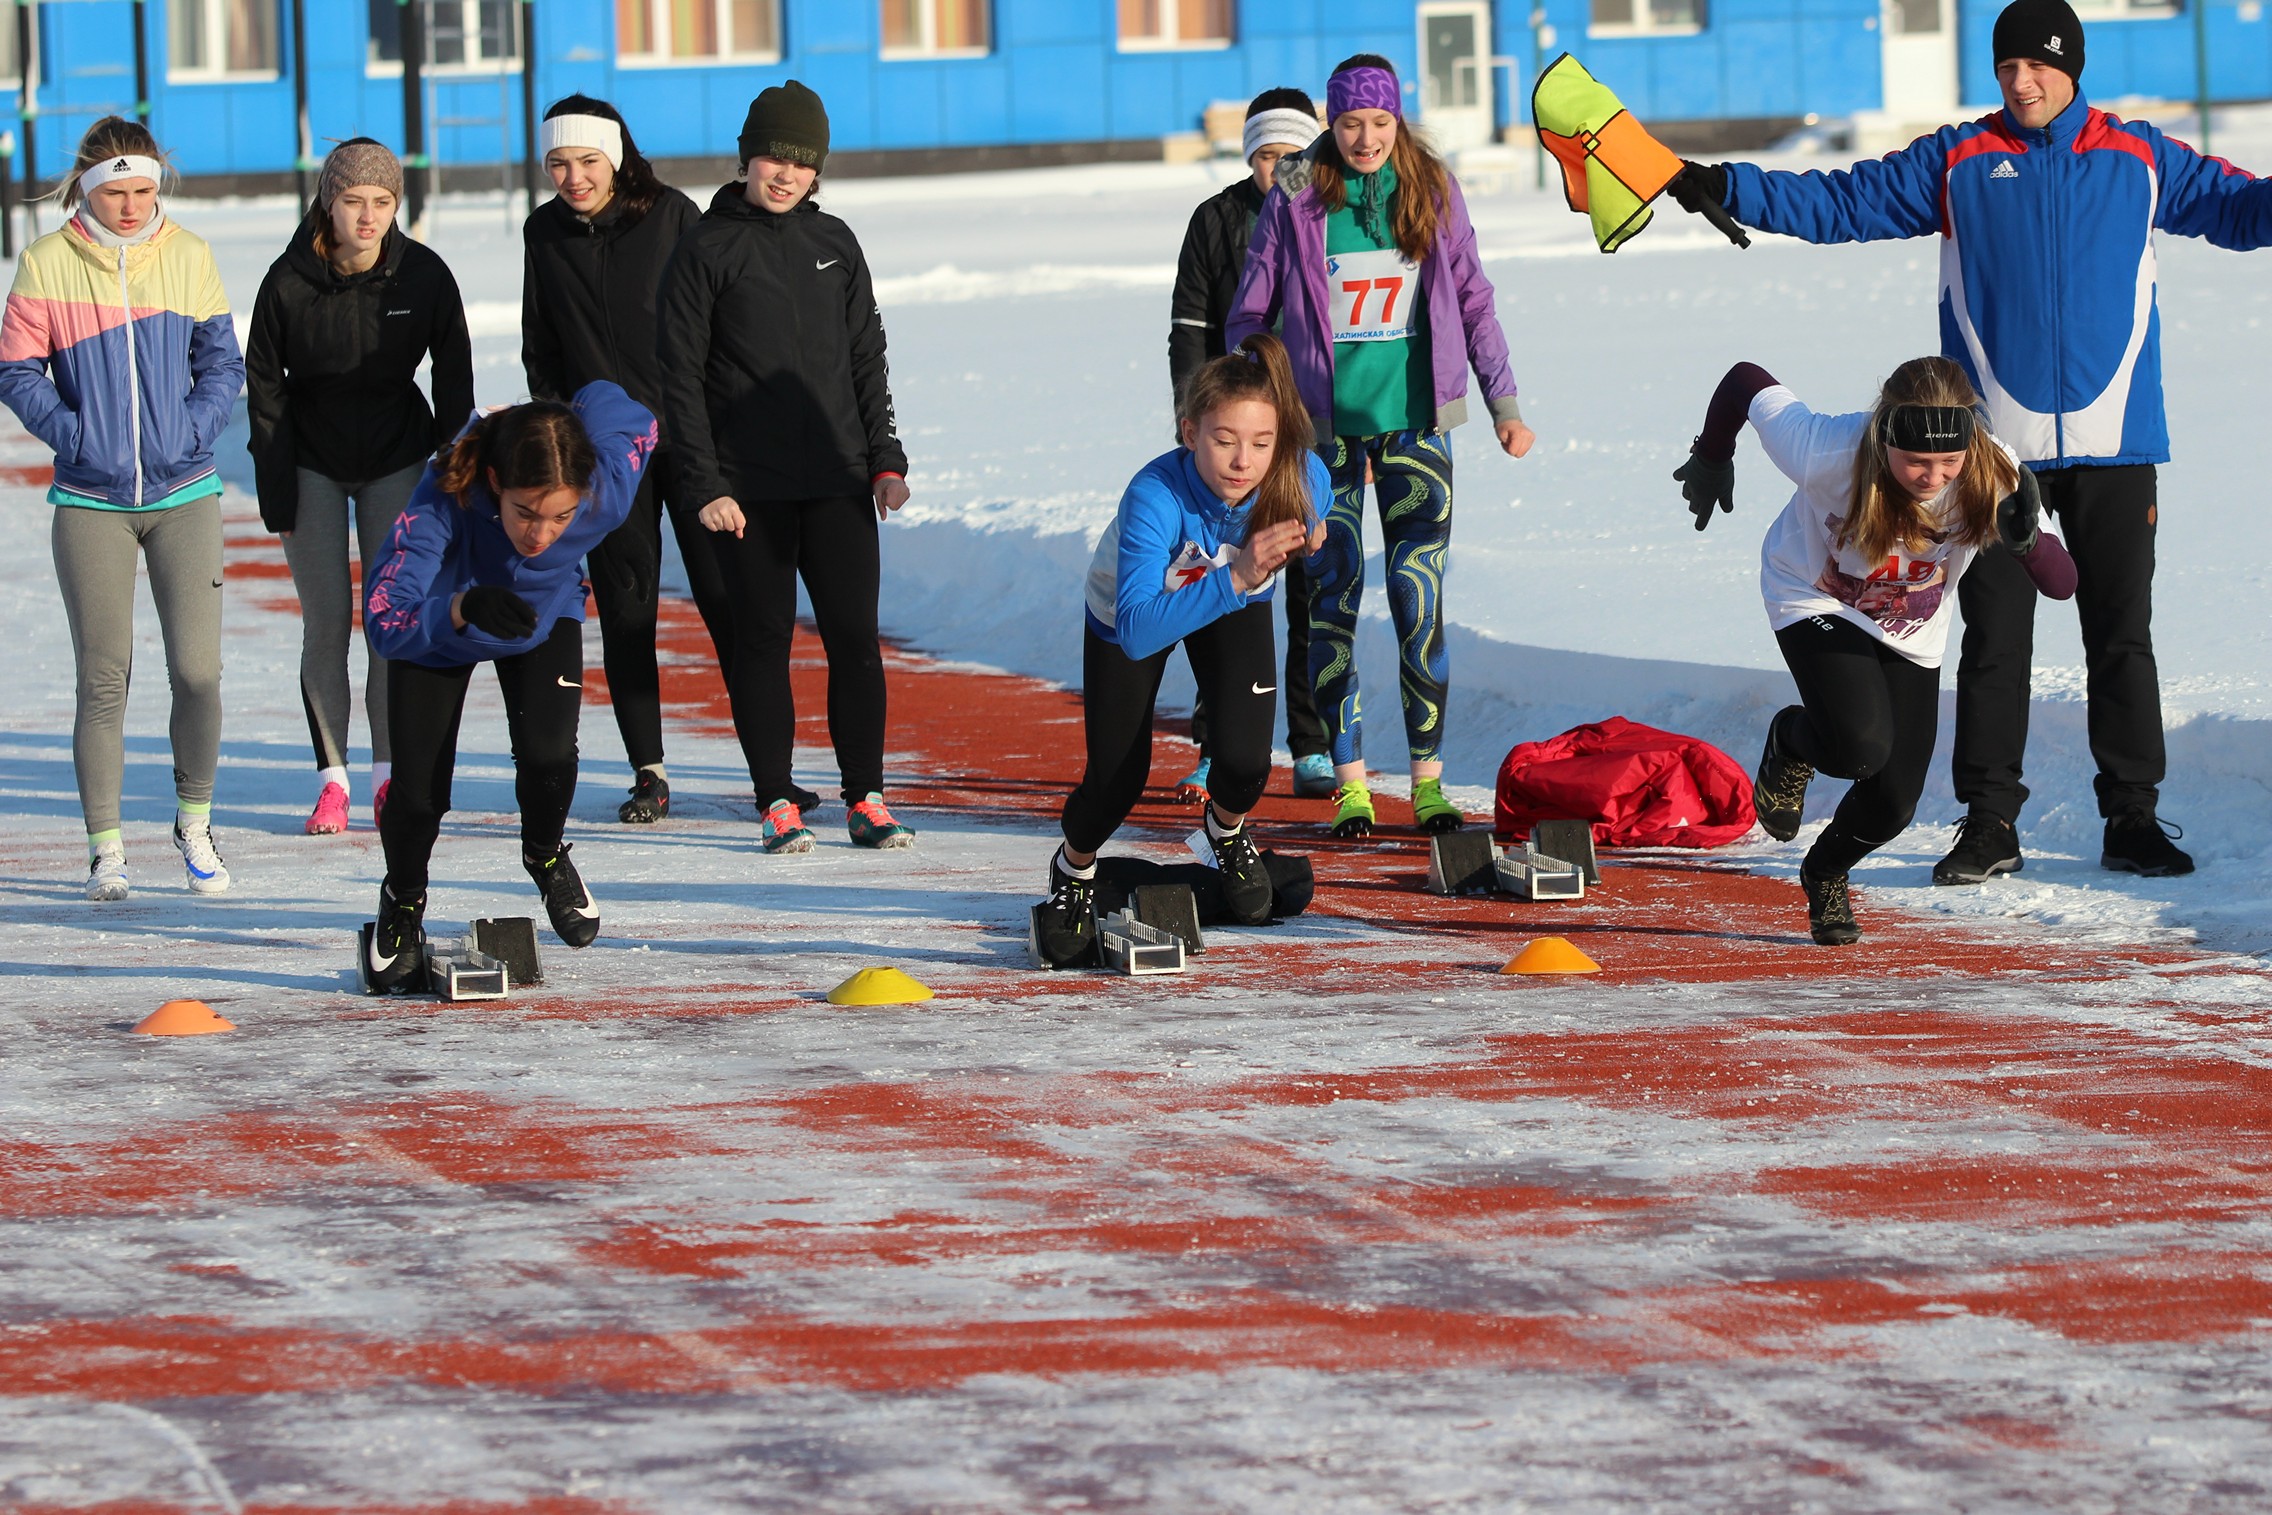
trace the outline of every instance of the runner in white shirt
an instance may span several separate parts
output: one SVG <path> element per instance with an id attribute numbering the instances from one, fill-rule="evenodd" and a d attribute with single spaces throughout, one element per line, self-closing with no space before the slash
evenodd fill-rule
<path id="1" fill-rule="evenodd" d="M 1868 412 L 1819 415 L 1757 365 L 1739 364 L 1721 381 L 1688 462 L 1675 473 L 1702 530 L 1714 506 L 1732 511 L 1734 441 L 1748 419 L 1770 458 L 1798 487 L 1762 543 L 1761 586 L 1769 620 L 1804 703 L 1785 708 L 1771 721 L 1753 793 L 1759 823 L 1776 840 L 1791 840 L 1800 828 L 1807 786 L 1816 771 L 1854 781 L 1801 864 L 1812 938 L 1825 946 L 1859 940 L 1848 891 L 1850 868 L 1908 827 L 1921 793 L 1937 735 L 1939 673 L 1959 580 L 1978 552 L 2002 538 L 2044 594 L 2064 600 L 2075 590 L 2074 565 L 2057 538 L 2041 531 L 2036 481 L 1988 427 L 1962 368 L 1946 358 L 1926 356 L 1897 367 Z"/>

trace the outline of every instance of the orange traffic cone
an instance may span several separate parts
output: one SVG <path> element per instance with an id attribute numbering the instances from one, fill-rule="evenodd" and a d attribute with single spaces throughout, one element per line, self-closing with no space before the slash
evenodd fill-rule
<path id="1" fill-rule="evenodd" d="M 1601 966 L 1564 938 L 1551 936 L 1532 941 L 1500 971 L 1504 974 L 1539 975 L 1597 973 Z"/>
<path id="2" fill-rule="evenodd" d="M 133 1028 L 136 1033 L 157 1036 L 188 1036 L 218 1033 L 235 1029 L 233 1023 L 220 1016 L 202 1001 L 191 999 L 176 999 L 163 1004 Z"/>

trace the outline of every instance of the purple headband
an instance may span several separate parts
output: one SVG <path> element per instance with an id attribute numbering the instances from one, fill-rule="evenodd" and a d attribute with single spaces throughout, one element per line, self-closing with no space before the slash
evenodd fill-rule
<path id="1" fill-rule="evenodd" d="M 1327 92 L 1328 120 L 1336 120 L 1345 113 L 1358 110 L 1383 110 L 1401 120 L 1401 92 L 1395 75 L 1386 69 L 1360 65 L 1338 73 L 1329 78 Z"/>

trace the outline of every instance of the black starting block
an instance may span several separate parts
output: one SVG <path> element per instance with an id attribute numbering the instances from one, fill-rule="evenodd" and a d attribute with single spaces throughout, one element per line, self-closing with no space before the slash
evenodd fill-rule
<path id="1" fill-rule="evenodd" d="M 374 987 L 368 976 L 369 950 L 375 922 L 363 922 L 358 933 L 357 978 L 365 994 L 427 992 L 446 1002 L 502 1000 L 514 984 L 542 982 L 532 921 L 528 917 L 473 921 L 466 939 L 422 937 L 405 951 L 417 954 L 416 969 L 389 992 Z"/>
<path id="2" fill-rule="evenodd" d="M 1206 950 L 1194 891 L 1187 883 L 1137 885 L 1128 908 L 1135 919 L 1150 927 L 1170 933 L 1179 938 L 1187 954 L 1201 954 Z"/>
<path id="3" fill-rule="evenodd" d="M 500 962 L 508 972 L 511 984 L 525 986 L 543 982 L 535 925 L 530 917 L 511 918 L 477 919 L 470 923 L 467 944 L 473 951 Z"/>
<path id="4" fill-rule="evenodd" d="M 1493 864 L 1496 851 L 1490 833 L 1478 830 L 1462 830 L 1433 835 L 1430 840 L 1430 863 L 1426 888 L 1431 892 L 1441 895 L 1486 894 L 1494 888 Z"/>
<path id="5" fill-rule="evenodd" d="M 1601 879 L 1594 843 L 1592 822 L 1578 819 L 1560 819 L 1537 822 L 1531 833 L 1530 847 L 1538 853 L 1573 864 L 1579 870 L 1587 886 L 1599 886 Z"/>

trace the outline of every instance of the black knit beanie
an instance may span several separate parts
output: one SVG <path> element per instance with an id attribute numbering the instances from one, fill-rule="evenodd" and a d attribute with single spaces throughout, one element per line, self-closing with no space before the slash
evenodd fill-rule
<path id="1" fill-rule="evenodd" d="M 1993 29 L 1993 61 L 1998 65 L 2009 59 L 2026 59 L 2045 63 L 2078 81 L 2084 67 L 2084 37 L 2082 24 L 2066 0 L 2014 0 L 1998 16 Z"/>
<path id="2" fill-rule="evenodd" d="M 764 156 L 821 169 L 829 150 L 829 122 L 820 96 L 794 79 L 762 91 L 752 102 L 739 137 L 739 158 L 745 166 L 752 157 Z"/>

